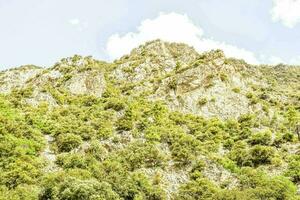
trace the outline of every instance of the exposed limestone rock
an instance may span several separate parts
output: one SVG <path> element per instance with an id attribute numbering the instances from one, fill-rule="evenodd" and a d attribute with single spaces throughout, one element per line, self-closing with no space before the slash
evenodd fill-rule
<path id="1" fill-rule="evenodd" d="M 177 192 L 180 185 L 185 183 L 188 182 L 189 178 L 188 173 L 185 171 L 181 170 L 167 169 L 167 170 L 148 168 L 144 168 L 139 170 L 140 171 L 144 173 L 156 181 L 158 181 L 154 179 L 159 179 L 160 183 L 162 184 L 165 191 L 167 195 L 167 199 L 171 199 L 172 194 L 176 193 Z"/>
<path id="2" fill-rule="evenodd" d="M 58 169 L 57 165 L 55 163 L 56 159 L 56 155 L 51 149 L 51 144 L 54 140 L 54 138 L 50 135 L 44 135 L 45 140 L 46 142 L 46 146 L 44 150 L 41 154 L 42 157 L 47 160 L 48 165 L 44 168 L 45 172 L 50 172 L 57 171 Z"/>
<path id="3" fill-rule="evenodd" d="M 36 87 L 40 87 L 49 83 L 53 84 L 54 83 L 60 78 L 63 76 L 59 71 L 55 70 L 45 70 L 29 82 L 30 83 L 34 86 Z"/>
<path id="4" fill-rule="evenodd" d="M 25 83 L 29 80 L 33 78 L 38 74 L 43 71 L 43 70 L 44 69 L 33 66 L 25 66 L 20 68 L 4 71 L 0 73 L 0 93 L 5 94 L 6 94 L 10 93 L 12 89 L 20 88 L 24 87 Z"/>
<path id="5" fill-rule="evenodd" d="M 252 70 L 245 63 L 233 64 L 227 62 L 224 54 L 221 50 L 211 51 L 200 55 L 192 48 L 185 45 L 168 43 L 157 40 L 140 47 L 133 50 L 129 56 L 124 56 L 117 62 L 118 66 L 113 73 L 116 79 L 122 81 L 130 82 L 135 85 L 133 94 L 138 95 L 145 91 L 149 91 L 149 99 L 154 100 L 165 100 L 171 109 L 187 113 L 197 114 L 206 117 L 219 117 L 223 119 L 236 118 L 243 114 L 254 112 L 261 109 L 261 105 L 251 105 L 248 98 L 245 95 L 247 91 L 252 91 L 250 84 L 263 84 L 260 80 L 248 79 L 239 72 Z M 233 88 L 239 88 L 243 93 L 233 91 Z M 207 102 L 200 104 L 201 99 Z M 174 53 L 173 49 L 177 49 L 177 54 Z"/>
<path id="6" fill-rule="evenodd" d="M 55 99 L 52 95 L 46 92 L 41 92 L 37 90 L 35 90 L 31 96 L 30 98 L 25 99 L 25 102 L 33 106 L 37 106 L 42 102 L 46 102 L 50 107 L 54 107 L 58 105 Z"/>
<path id="7" fill-rule="evenodd" d="M 155 77 L 162 76 L 175 69 L 176 65 L 179 64 L 186 66 L 190 63 L 196 60 L 199 55 L 193 48 L 183 44 L 169 43 L 158 40 L 156 40 L 146 44 L 135 49 L 128 55 L 121 58 L 117 63 L 120 63 L 114 72 L 115 77 L 119 80 L 123 80 L 135 82 L 138 81 L 143 81 L 147 79 Z"/>
<path id="8" fill-rule="evenodd" d="M 232 91 L 232 88 L 246 88 L 246 83 L 242 81 L 238 74 L 233 72 L 226 74 L 228 79 L 222 81 L 219 77 L 218 73 L 211 73 L 210 69 L 198 67 L 189 69 L 182 73 L 177 74 L 173 77 L 168 78 L 164 80 L 156 91 L 154 95 L 151 96 L 152 99 L 165 99 L 169 104 L 170 108 L 190 113 L 202 115 L 206 117 L 221 117 L 222 119 L 235 118 L 241 115 L 252 111 L 249 101 L 245 95 Z M 205 99 L 206 102 L 198 102 Z M 211 66 L 212 68 L 216 66 Z"/>
<path id="9" fill-rule="evenodd" d="M 206 164 L 206 166 L 202 173 L 203 173 L 203 175 L 213 182 L 218 185 L 220 185 L 224 184 L 225 187 L 229 189 L 232 188 L 236 187 L 239 183 L 238 184 L 238 180 L 232 173 L 225 169 L 221 166 L 214 163 L 210 161 L 209 160 Z"/>
<path id="10" fill-rule="evenodd" d="M 90 95 L 94 95 L 100 98 L 102 94 L 105 90 L 105 79 L 103 73 L 101 73 L 94 71 L 87 71 L 89 72 L 84 72 L 74 75 L 71 79 L 66 82 L 66 87 L 72 94 L 79 95 L 86 94 Z"/>

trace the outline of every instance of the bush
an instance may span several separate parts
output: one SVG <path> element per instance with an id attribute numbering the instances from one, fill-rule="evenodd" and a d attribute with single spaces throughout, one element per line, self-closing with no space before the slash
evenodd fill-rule
<path id="1" fill-rule="evenodd" d="M 251 114 L 243 114 L 245 115 L 241 115 L 238 120 L 238 122 L 239 122 L 242 129 L 246 128 L 246 127 L 250 128 L 254 126 L 255 125 L 255 121 L 256 119 L 255 115 Z"/>
<path id="2" fill-rule="evenodd" d="M 236 93 L 240 93 L 241 91 L 241 89 L 239 88 L 233 88 L 232 91 Z"/>
<path id="3" fill-rule="evenodd" d="M 5 187 L 0 186 L 0 199 L 3 200 L 25 200 L 38 199 L 38 196 L 40 188 L 36 185 L 31 185 L 23 184 L 18 186 L 14 189 L 9 189 Z"/>
<path id="4" fill-rule="evenodd" d="M 112 190 L 111 185 L 105 182 L 98 182 L 97 180 L 93 179 L 81 180 L 77 178 L 73 177 L 67 177 L 63 181 L 56 184 L 48 185 L 48 187 L 43 189 L 40 195 L 39 199 L 44 200 L 48 199 L 75 200 L 82 200 L 107 199 L 116 200 L 120 199 L 117 193 Z"/>
<path id="5" fill-rule="evenodd" d="M 171 147 L 172 156 L 174 160 L 178 166 L 190 164 L 195 158 L 196 155 L 199 150 L 200 144 L 200 142 L 190 135 L 178 134 L 179 135 L 175 137 L 172 142 Z"/>
<path id="6" fill-rule="evenodd" d="M 62 134 L 57 137 L 57 141 L 56 142 L 59 152 L 68 152 L 78 147 L 82 144 L 82 140 L 80 136 L 70 133 L 66 134 Z"/>
<path id="7" fill-rule="evenodd" d="M 246 142 L 241 141 L 239 141 L 235 143 L 232 148 L 228 155 L 231 160 L 235 161 L 238 166 L 247 166 L 251 165 L 251 163 L 249 159 L 248 160 L 249 155 Z"/>
<path id="8" fill-rule="evenodd" d="M 175 79 L 171 79 L 169 83 L 168 84 L 169 89 L 174 90 L 176 90 L 177 86 L 177 80 Z"/>
<path id="9" fill-rule="evenodd" d="M 159 142 L 161 139 L 161 133 L 163 132 L 162 127 L 155 126 L 151 126 L 145 130 L 145 138 L 149 141 L 154 141 Z"/>
<path id="10" fill-rule="evenodd" d="M 259 171 L 251 169 L 252 168 L 243 168 L 241 172 L 240 178 L 241 184 L 241 190 L 244 194 L 248 194 L 253 197 L 253 199 L 261 200 L 262 199 L 273 199 L 290 200 L 297 199 L 296 188 L 287 178 L 279 176 L 277 177 L 270 177 L 263 173 Z"/>
<path id="11" fill-rule="evenodd" d="M 214 200 L 215 195 L 218 193 L 218 188 L 212 183 L 207 179 L 203 178 L 199 178 L 195 180 L 193 180 L 183 185 L 179 188 L 179 192 L 175 195 L 175 199 L 182 199 L 191 200 L 195 199 L 204 200 Z"/>
<path id="12" fill-rule="evenodd" d="M 87 168 L 87 164 L 84 158 L 85 158 L 85 155 L 81 154 L 67 153 L 62 153 L 64 154 L 59 154 L 57 157 L 56 164 L 57 164 L 61 167 L 65 169 L 76 168 L 80 168 L 84 169 Z"/>
<path id="13" fill-rule="evenodd" d="M 221 81 L 226 82 L 230 81 L 229 80 L 229 79 L 228 75 L 223 72 L 222 73 L 221 71 L 220 76 Z"/>
<path id="14" fill-rule="evenodd" d="M 207 98 L 202 98 L 198 100 L 197 105 L 201 107 L 202 106 L 203 106 L 208 102 Z"/>
<path id="15" fill-rule="evenodd" d="M 86 152 L 89 156 L 90 155 L 100 161 L 102 161 L 107 157 L 108 153 L 108 151 L 106 149 L 99 141 L 95 140 L 93 141 L 91 141 L 89 148 L 85 150 L 85 154 Z"/>
<path id="16" fill-rule="evenodd" d="M 117 128 L 117 130 L 124 131 L 128 131 L 132 129 L 133 129 L 134 121 L 133 111 L 131 110 L 126 110 L 124 116 L 119 119 L 118 120 L 116 124 Z"/>
<path id="17" fill-rule="evenodd" d="M 103 108 L 108 109 L 112 109 L 116 111 L 119 111 L 124 109 L 125 108 L 125 104 L 121 99 L 117 98 L 109 98 L 105 104 L 105 107 Z"/>
<path id="18" fill-rule="evenodd" d="M 194 164 L 190 173 L 190 177 L 195 180 L 198 178 L 202 177 L 202 173 L 201 173 L 205 168 L 206 167 L 206 163 L 204 161 L 200 160 L 198 161 Z"/>
<path id="19" fill-rule="evenodd" d="M 272 147 L 268 147 L 259 145 L 256 145 L 249 150 L 250 158 L 249 158 L 253 165 L 256 166 L 263 164 L 270 164 L 274 155 L 274 151 Z"/>
<path id="20" fill-rule="evenodd" d="M 290 162 L 289 162 L 287 171 L 285 173 L 286 176 L 291 177 L 291 179 L 294 183 L 298 183 L 299 185 L 300 181 L 300 159 L 298 160 L 293 160 Z"/>
<path id="21" fill-rule="evenodd" d="M 122 131 L 131 131 L 129 130 L 133 129 L 133 120 L 125 118 L 122 118 L 118 120 L 117 123 L 117 130 Z"/>
<path id="22" fill-rule="evenodd" d="M 35 184 L 36 182 L 36 178 L 40 177 L 40 176 L 42 172 L 37 166 L 34 166 L 37 164 L 35 160 L 33 160 L 28 157 L 24 157 L 24 160 L 19 159 L 15 159 L 13 163 L 7 164 L 6 168 L 5 170 L 1 169 L 0 176 L 1 177 L 0 184 L 4 185 L 8 188 L 11 189 L 23 184 Z"/>
<path id="23" fill-rule="evenodd" d="M 132 143 L 129 145 L 123 150 L 117 153 L 115 158 L 116 160 L 120 160 L 130 171 L 143 167 L 163 167 L 166 160 L 166 158 L 164 154 L 159 150 L 155 144 L 149 143 L 145 143 L 141 141 L 137 141 L 137 142 Z"/>
<path id="24" fill-rule="evenodd" d="M 249 139 L 248 140 L 249 144 L 254 145 L 260 144 L 261 145 L 270 145 L 271 143 L 271 134 L 272 134 L 269 130 L 267 131 L 259 132 L 251 135 Z"/>

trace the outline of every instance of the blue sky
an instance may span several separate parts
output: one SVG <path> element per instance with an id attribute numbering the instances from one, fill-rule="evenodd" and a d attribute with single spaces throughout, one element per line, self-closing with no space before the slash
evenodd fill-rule
<path id="1" fill-rule="evenodd" d="M 136 46 L 148 40 L 159 38 L 169 41 L 184 42 L 195 47 L 200 52 L 215 48 L 220 48 L 224 50 L 226 55 L 242 58 L 251 63 L 285 63 L 300 64 L 300 46 L 298 42 L 300 38 L 300 0 L 184 0 L 154 0 L 148 1 L 140 0 L 28 0 L 0 0 L 0 70 L 27 64 L 33 64 L 47 67 L 64 57 L 70 56 L 74 54 L 91 55 L 96 58 L 106 60 L 112 60 L 128 52 Z"/>

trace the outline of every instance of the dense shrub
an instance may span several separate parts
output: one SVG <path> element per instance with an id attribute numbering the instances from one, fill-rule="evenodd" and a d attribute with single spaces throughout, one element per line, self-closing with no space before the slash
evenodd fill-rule
<path id="1" fill-rule="evenodd" d="M 182 185 L 179 189 L 179 191 L 177 195 L 176 193 L 175 199 L 184 199 L 191 200 L 195 199 L 204 200 L 212 200 L 216 199 L 213 197 L 217 194 L 218 190 L 216 186 L 208 180 L 203 178 L 199 178 L 195 180 L 193 180 L 191 181 L 186 184 Z"/>
<path id="2" fill-rule="evenodd" d="M 271 134 L 273 134 L 269 131 L 262 131 L 264 132 L 260 132 L 252 134 L 248 140 L 248 142 L 252 145 L 258 145 L 256 144 L 265 145 L 270 145 L 271 143 Z"/>
<path id="3" fill-rule="evenodd" d="M 124 109 L 125 108 L 125 104 L 121 99 L 117 98 L 109 98 L 105 104 L 105 107 L 103 108 L 108 109 L 114 109 L 115 111 L 119 111 Z"/>
<path id="4" fill-rule="evenodd" d="M 115 159 L 120 159 L 121 162 L 131 170 L 137 169 L 143 167 L 163 167 L 164 163 L 167 159 L 165 155 L 159 149 L 155 144 L 150 143 L 146 143 L 139 141 L 132 143 L 127 147 L 123 150 L 117 153 Z"/>
<path id="5" fill-rule="evenodd" d="M 241 172 L 240 178 L 241 182 L 242 191 L 244 191 L 254 197 L 254 199 L 281 199 L 285 200 L 292 199 L 297 199 L 296 194 L 296 188 L 287 178 L 281 177 L 270 177 L 265 174 L 262 172 L 248 168 L 244 168 Z"/>
<path id="6" fill-rule="evenodd" d="M 99 199 L 108 199 L 115 200 L 120 199 L 116 193 L 114 192 L 109 184 L 104 182 L 99 182 L 95 180 L 91 179 L 92 180 L 77 180 L 73 178 L 70 178 L 60 184 L 58 195 L 57 195 L 59 199 L 84 199 L 88 200 Z"/>
<path id="7" fill-rule="evenodd" d="M 256 166 L 264 164 L 270 164 L 272 159 L 274 155 L 274 149 L 272 147 L 268 147 L 259 145 L 256 145 L 249 150 L 250 157 L 249 159 L 254 166 Z"/>
<path id="8" fill-rule="evenodd" d="M 289 162 L 287 171 L 285 173 L 286 176 L 290 177 L 293 182 L 296 183 L 300 183 L 300 156 L 299 156 L 297 157 L 296 157 Z"/>
<path id="9" fill-rule="evenodd" d="M 58 136 L 57 141 L 56 143 L 59 151 L 62 152 L 68 152 L 74 149 L 75 148 L 79 147 L 80 144 L 82 144 L 82 140 L 80 136 L 70 133 L 66 134 L 62 134 Z"/>

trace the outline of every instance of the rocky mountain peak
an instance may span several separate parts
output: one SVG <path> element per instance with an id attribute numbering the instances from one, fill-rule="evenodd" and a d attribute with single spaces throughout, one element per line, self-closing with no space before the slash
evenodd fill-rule
<path id="1" fill-rule="evenodd" d="M 222 50 L 213 50 L 199 54 L 194 48 L 182 43 L 171 43 L 160 40 L 155 40 L 146 43 L 132 50 L 130 54 L 126 55 L 112 63 L 108 63 L 88 57 L 77 55 L 62 59 L 52 67 L 45 69 L 32 66 L 24 66 L 16 69 L 5 71 L 0 74 L 1 80 L 0 91 L 7 94 L 14 89 L 31 87 L 34 91 L 30 101 L 36 106 L 40 101 L 51 101 L 51 105 L 58 104 L 53 96 L 53 91 L 65 91 L 75 95 L 93 95 L 100 98 L 108 85 L 113 85 L 121 90 L 123 94 L 135 96 L 146 95 L 149 100 L 163 100 L 171 109 L 206 116 L 204 117 L 236 118 L 245 113 L 257 112 L 262 106 L 261 102 L 253 103 L 258 100 L 251 94 L 257 92 L 255 88 L 271 88 L 274 75 L 278 76 L 277 81 L 292 88 L 296 87 L 298 69 L 290 66 L 278 67 L 273 68 L 269 66 L 252 66 L 241 60 L 226 58 Z M 282 101 L 289 101 L 284 93 L 273 91 L 275 97 Z M 264 81 L 261 77 L 268 77 Z"/>
<path id="2" fill-rule="evenodd" d="M 152 40 L 154 41 L 147 42 L 144 44 L 132 50 L 130 54 L 122 57 L 121 60 L 126 59 L 132 60 L 133 59 L 137 59 L 140 57 L 157 58 L 174 59 L 179 60 L 183 62 L 189 62 L 199 56 L 199 55 L 194 48 L 182 43 L 171 43 L 160 40 Z"/>

